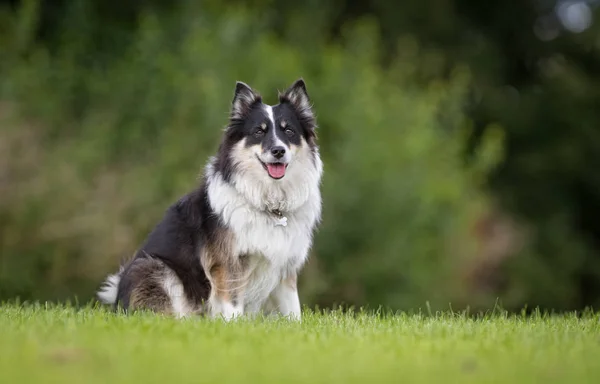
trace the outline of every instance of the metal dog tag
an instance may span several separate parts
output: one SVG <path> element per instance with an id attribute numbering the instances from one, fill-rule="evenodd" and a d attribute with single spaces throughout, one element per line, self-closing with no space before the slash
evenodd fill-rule
<path id="1" fill-rule="evenodd" d="M 283 216 L 275 220 L 275 226 L 282 226 L 286 227 L 287 225 L 287 217 Z"/>

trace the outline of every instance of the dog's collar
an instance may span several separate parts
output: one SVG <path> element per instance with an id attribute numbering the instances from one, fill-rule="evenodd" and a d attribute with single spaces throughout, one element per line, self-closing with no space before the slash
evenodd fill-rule
<path id="1" fill-rule="evenodd" d="M 269 210 L 270 213 L 276 217 L 274 225 L 277 226 L 287 226 L 287 217 L 283 215 L 283 213 L 278 209 L 272 209 L 274 210 Z"/>
<path id="2" fill-rule="evenodd" d="M 271 212 L 271 213 L 279 217 L 283 217 L 283 213 L 278 209 L 274 209 L 269 211 Z"/>

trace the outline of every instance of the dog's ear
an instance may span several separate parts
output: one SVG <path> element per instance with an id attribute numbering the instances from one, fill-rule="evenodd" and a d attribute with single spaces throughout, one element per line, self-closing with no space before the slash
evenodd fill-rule
<path id="1" fill-rule="evenodd" d="M 285 92 L 279 94 L 279 101 L 282 103 L 289 103 L 295 110 L 302 123 L 306 125 L 308 128 L 312 129 L 316 128 L 315 119 L 312 109 L 310 100 L 304 80 L 300 78 L 293 83 Z"/>
<path id="2" fill-rule="evenodd" d="M 293 83 L 285 92 L 279 95 L 280 102 L 288 102 L 299 110 L 310 109 L 310 99 L 307 92 L 306 85 L 303 79 L 301 78 Z"/>
<path id="3" fill-rule="evenodd" d="M 243 82 L 237 80 L 231 108 L 231 119 L 239 119 L 244 118 L 251 108 L 253 104 L 261 101 L 261 96 L 249 86 Z"/>

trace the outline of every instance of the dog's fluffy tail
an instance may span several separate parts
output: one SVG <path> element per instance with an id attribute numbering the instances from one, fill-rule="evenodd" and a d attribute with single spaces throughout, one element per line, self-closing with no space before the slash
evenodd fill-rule
<path id="1" fill-rule="evenodd" d="M 124 271 L 122 266 L 117 273 L 108 276 L 97 293 L 97 297 L 99 301 L 105 304 L 115 304 L 117 300 L 118 290 L 119 283 L 121 278 L 121 273 Z"/>

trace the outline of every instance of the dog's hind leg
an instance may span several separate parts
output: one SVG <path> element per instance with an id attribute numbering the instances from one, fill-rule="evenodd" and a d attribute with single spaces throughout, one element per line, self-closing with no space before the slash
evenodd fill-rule
<path id="1" fill-rule="evenodd" d="M 184 292 L 182 283 L 174 272 L 160 261 L 152 258 L 141 258 L 133 261 L 129 268 L 125 272 L 123 279 L 128 279 L 130 288 L 128 296 L 128 307 L 132 310 L 149 310 L 154 312 L 172 315 L 181 318 L 188 314 L 192 311 Z"/>

